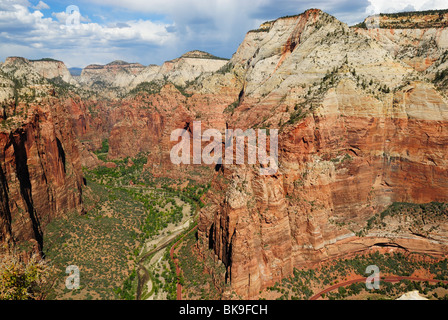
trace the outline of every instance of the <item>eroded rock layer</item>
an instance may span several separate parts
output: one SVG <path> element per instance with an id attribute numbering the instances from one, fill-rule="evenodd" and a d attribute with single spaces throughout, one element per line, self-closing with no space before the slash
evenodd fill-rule
<path id="1" fill-rule="evenodd" d="M 11 246 L 15 244 L 27 244 L 26 249 L 30 251 L 40 252 L 44 246 L 43 239 L 43 233 L 47 224 L 53 219 L 71 211 L 81 214 L 83 210 L 81 198 L 82 188 L 82 175 L 78 143 L 72 133 L 70 123 L 62 105 L 57 101 L 49 101 L 44 105 L 31 106 L 25 119 L 17 117 L 2 128 L 0 135 L 0 159 L 1 166 L 0 171 L 1 189 L 0 193 L 1 209 L 0 224 L 2 232 L 1 237 L 1 243 Z"/>
<path id="2" fill-rule="evenodd" d="M 263 23 L 259 29 L 250 31 L 229 62 L 200 51 L 193 51 L 159 66 L 145 66 L 116 61 L 105 66 L 90 66 L 84 69 L 76 94 L 65 96 L 45 79 L 64 78 L 65 71 L 45 73 L 40 65 L 21 58 L 12 58 L 1 65 L 0 92 L 2 111 L 0 193 L 2 243 L 11 243 L 32 239 L 38 248 L 42 247 L 42 233 L 46 222 L 68 210 L 81 210 L 81 166 L 114 165 L 100 160 L 92 151 L 99 150 L 107 138 L 109 148 L 107 159 L 120 159 L 145 154 L 148 160 L 145 169 L 158 176 L 177 178 L 202 165 L 173 164 L 169 153 L 176 142 L 169 137 L 176 128 L 193 133 L 193 123 L 201 121 L 201 131 L 213 128 L 224 134 L 225 129 L 279 129 L 279 169 L 274 175 L 260 175 L 259 165 L 210 165 L 208 174 L 199 177 L 207 182 L 212 178 L 212 187 L 207 197 L 207 204 L 199 214 L 199 250 L 205 256 L 210 254 L 226 266 L 226 278 L 232 291 L 242 298 L 257 298 L 260 291 L 291 274 L 294 268 L 380 245 L 398 246 L 408 250 L 436 254 L 447 254 L 448 224 L 444 216 L 432 219 L 411 216 L 387 217 L 383 224 L 373 225 L 371 219 L 396 202 L 409 203 L 448 202 L 448 107 L 446 95 L 447 73 L 447 37 L 444 14 L 418 16 L 419 25 L 388 22 L 375 29 L 348 26 L 320 10 L 312 9 L 301 14 Z M 82 92 L 83 85 L 91 86 L 95 92 Z"/>
<path id="3" fill-rule="evenodd" d="M 212 250 L 227 267 L 227 277 L 233 290 L 241 297 L 256 298 L 261 290 L 290 274 L 294 268 L 351 252 L 361 251 L 375 245 L 399 246 L 414 251 L 443 254 L 447 252 L 447 222 L 443 219 L 434 225 L 430 235 L 424 236 L 405 227 L 398 231 L 390 226 L 380 229 L 366 229 L 368 220 L 395 202 L 426 203 L 433 201 L 444 202 L 448 200 L 447 134 L 448 104 L 443 94 L 420 73 L 421 69 L 400 60 L 370 36 L 348 28 L 337 20 L 317 10 L 310 10 L 302 15 L 276 20 L 249 34 L 231 61 L 236 68 L 242 68 L 244 95 L 227 121 L 231 128 L 279 128 L 279 171 L 273 176 L 260 176 L 257 166 L 223 165 L 223 179 L 228 183 L 215 182 L 215 207 L 202 210 L 199 228 L 202 251 Z"/>

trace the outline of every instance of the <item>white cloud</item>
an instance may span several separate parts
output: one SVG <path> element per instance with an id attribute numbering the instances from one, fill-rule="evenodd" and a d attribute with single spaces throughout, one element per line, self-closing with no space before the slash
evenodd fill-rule
<path id="1" fill-rule="evenodd" d="M 39 3 L 35 6 L 32 8 L 39 10 L 43 10 L 50 9 L 50 8 L 45 2 L 41 1 L 39 1 Z"/>
<path id="2" fill-rule="evenodd" d="M 307 0 L 137 0 L 130 1 L 116 0 L 84 0 L 74 1 L 81 11 L 81 24 L 78 29 L 66 28 L 67 12 L 52 12 L 50 18 L 39 10 L 47 10 L 49 6 L 42 0 L 34 6 L 27 0 L 0 0 L 0 57 L 7 55 L 28 55 L 32 52 L 34 56 L 51 57 L 64 60 L 68 65 L 83 66 L 89 63 L 106 63 L 116 59 L 137 61 L 145 64 L 156 63 L 175 58 L 188 50 L 198 49 L 228 57 L 234 52 L 248 30 L 258 27 L 261 22 L 284 15 L 301 13 L 311 6 L 321 8 L 347 23 L 352 24 L 361 21 L 370 14 L 393 12 L 408 10 L 444 9 L 448 7 L 447 0 L 364 0 L 355 2 L 350 0 L 316 0 L 312 3 Z M 162 17 L 164 22 L 144 18 L 139 20 L 125 21 L 119 19 L 111 21 L 101 16 L 101 12 L 92 12 L 87 9 L 94 4 L 114 12 L 122 8 L 125 12 L 136 13 L 138 17 L 146 15 Z M 92 22 L 85 13 L 100 17 L 101 23 Z"/>
<path id="3" fill-rule="evenodd" d="M 67 14 L 67 12 L 63 11 L 65 12 L 54 12 L 53 11 L 52 16 L 56 18 L 60 23 L 65 24 L 67 19 L 70 15 L 71 14 Z M 75 12 L 75 14 L 80 14 L 80 22 L 91 22 L 91 20 L 86 16 L 81 15 L 79 12 Z"/>
<path id="4" fill-rule="evenodd" d="M 74 64 L 83 59 L 84 63 L 106 63 L 107 57 L 115 52 L 115 59 L 128 60 L 132 58 L 144 64 L 157 63 L 174 58 L 189 50 L 199 49 L 218 54 L 222 49 L 227 57 L 234 52 L 248 30 L 258 26 L 260 21 L 249 17 L 256 7 L 267 0 L 240 1 L 236 0 L 219 0 L 213 1 L 203 0 L 181 1 L 177 0 L 129 1 L 111 1 L 113 5 L 137 12 L 159 14 L 167 18 L 167 22 L 153 21 L 146 19 L 119 22 L 107 21 L 103 24 L 91 22 L 86 15 L 81 15 L 81 26 L 76 29 L 66 27 L 65 22 L 68 16 L 66 12 L 53 12 L 48 19 L 38 10 L 31 12 L 32 5 L 27 0 L 19 0 L 21 4 L 16 4 L 12 10 L 3 12 L 0 7 L 0 42 L 7 42 L 34 48 L 35 52 Z M 82 14 L 85 6 L 80 0 L 77 4 Z M 95 51 L 102 60 L 93 61 Z M 10 6 L 11 0 L 0 0 L 0 4 L 7 2 Z M 81 52 L 87 52 L 81 57 L 77 57 Z M 103 1 L 92 1 L 104 5 Z M 125 54 L 128 58 L 118 57 Z"/>
<path id="5" fill-rule="evenodd" d="M 26 50 L 20 49 L 15 55 L 21 55 L 25 52 L 30 52 L 29 47 L 35 55 L 41 55 L 45 57 L 52 57 L 64 60 L 70 65 L 77 65 L 82 61 L 81 66 L 94 61 L 90 60 L 95 56 L 101 59 L 98 63 L 105 63 L 110 62 L 107 57 L 113 57 L 122 56 L 124 52 L 132 50 L 132 46 L 149 47 L 158 47 L 172 44 L 176 42 L 176 35 L 167 31 L 168 27 L 176 27 L 171 24 L 154 22 L 146 20 L 129 21 L 108 26 L 90 22 L 87 17 L 81 17 L 81 23 L 78 29 L 67 27 L 65 23 L 67 16 L 66 12 L 59 12 L 53 13 L 51 18 L 47 18 L 38 10 L 31 12 L 29 3 L 17 4 L 7 0 L 0 0 L 0 38 L 2 58 L 12 50 L 4 50 L 8 45 L 17 48 L 29 48 Z M 4 11 L 2 5 L 7 5 L 8 9 Z"/>
<path id="6" fill-rule="evenodd" d="M 113 7 L 120 7 L 130 11 L 162 15 L 167 17 L 175 23 L 178 31 L 185 42 L 194 38 L 199 41 L 213 41 L 217 39 L 217 35 L 219 35 L 219 41 L 224 42 L 232 38 L 237 34 L 244 37 L 245 32 L 258 26 L 258 21 L 251 17 L 253 13 L 258 11 L 259 7 L 272 0 L 161 0 L 135 0 L 133 1 L 109 0 L 106 5 Z M 104 0 L 89 0 L 89 2 L 104 5 Z M 79 5 L 82 12 L 82 4 Z"/>
<path id="7" fill-rule="evenodd" d="M 13 5 L 18 5 L 26 7 L 28 7 L 32 5 L 26 0 L 0 0 L 0 10 L 5 11 L 9 11 L 15 6 Z"/>

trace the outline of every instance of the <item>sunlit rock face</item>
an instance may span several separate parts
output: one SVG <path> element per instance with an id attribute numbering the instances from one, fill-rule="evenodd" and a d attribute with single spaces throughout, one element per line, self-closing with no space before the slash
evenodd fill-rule
<path id="1" fill-rule="evenodd" d="M 397 233 L 394 223 L 383 229 L 361 233 L 368 220 L 394 202 L 426 203 L 433 201 L 446 202 L 448 197 L 447 136 L 448 105 L 442 91 L 432 84 L 426 68 L 404 59 L 385 44 L 385 40 L 374 38 L 373 31 L 351 28 L 319 10 L 309 10 L 303 14 L 266 23 L 258 30 L 249 32 L 231 62 L 240 81 L 243 94 L 227 119 L 230 128 L 279 128 L 279 170 L 275 176 L 259 176 L 257 166 L 224 165 L 223 172 L 227 185 L 215 183 L 216 192 L 213 207 L 202 210 L 199 229 L 200 243 L 204 251 L 212 250 L 227 267 L 227 275 L 232 290 L 242 297 L 256 298 L 261 290 L 290 274 L 294 268 L 344 254 L 364 250 L 377 244 L 399 246 L 412 251 L 443 253 L 447 248 L 447 225 L 443 221 L 435 226 L 437 237 L 422 237 L 406 228 Z M 443 49 L 444 30 L 425 31 L 428 39 L 437 39 Z M 395 43 L 400 43 L 400 32 L 395 32 Z M 438 33 L 440 38 L 431 38 Z"/>

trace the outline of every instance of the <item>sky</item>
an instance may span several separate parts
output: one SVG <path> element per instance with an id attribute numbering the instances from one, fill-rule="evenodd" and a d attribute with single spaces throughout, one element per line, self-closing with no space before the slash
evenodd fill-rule
<path id="1" fill-rule="evenodd" d="M 434 9 L 448 9 L 447 0 L 304 0 L 111 0 L 107 1 L 97 0 L 64 1 L 60 0 L 0 0 L 0 61 L 4 61 L 7 56 L 22 56 L 30 59 L 51 58 L 64 61 L 68 67 L 84 67 L 90 64 L 105 64 L 115 60 L 138 62 L 144 65 L 159 64 L 178 57 L 191 50 L 202 50 L 221 57 L 230 58 L 244 38 L 247 30 L 256 29 L 263 22 L 287 15 L 299 14 L 310 8 L 319 8 L 349 25 L 356 24 L 371 14 Z"/>

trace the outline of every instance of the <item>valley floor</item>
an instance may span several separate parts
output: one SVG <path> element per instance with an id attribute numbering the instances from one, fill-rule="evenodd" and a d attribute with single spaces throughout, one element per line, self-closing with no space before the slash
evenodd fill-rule
<path id="1" fill-rule="evenodd" d="M 173 240 L 193 223 L 198 200 L 207 188 L 190 182 L 187 187 L 177 191 L 175 184 L 168 180 L 155 178 L 143 171 L 144 157 L 133 159 L 133 166 L 128 166 L 126 160 L 116 161 L 117 167 L 113 169 L 102 167 L 89 171 L 85 169 L 86 183 L 83 194 L 87 212 L 84 216 L 73 213 L 54 220 L 46 228 L 44 243 L 44 251 L 47 261 L 55 267 L 55 287 L 48 299 L 127 299 L 132 300 L 137 298 L 176 299 L 172 292 L 176 280 L 171 267 L 172 262 L 165 250 Z M 78 266 L 80 273 L 80 289 L 68 290 L 65 286 L 65 268 L 70 265 Z M 140 275 L 145 269 L 152 270 L 141 279 Z"/>

